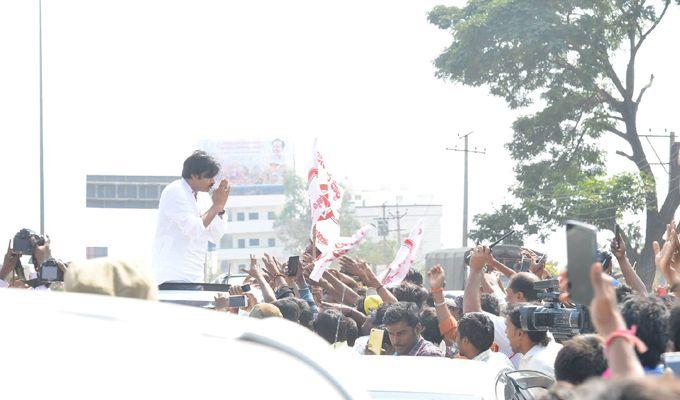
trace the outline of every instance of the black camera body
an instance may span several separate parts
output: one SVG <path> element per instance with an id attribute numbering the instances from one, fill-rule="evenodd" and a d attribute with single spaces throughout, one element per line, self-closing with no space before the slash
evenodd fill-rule
<path id="1" fill-rule="evenodd" d="M 537 292 L 539 300 L 544 304 L 540 305 L 529 305 L 523 306 L 520 310 L 520 320 L 522 330 L 529 331 L 550 331 L 557 341 L 563 341 L 580 334 L 593 332 L 593 328 L 587 306 L 581 305 L 575 305 L 575 307 L 567 307 L 559 301 L 559 279 L 550 279 L 534 283 L 534 288 Z"/>
<path id="2" fill-rule="evenodd" d="M 64 282 L 64 274 L 62 270 L 59 266 L 57 261 L 53 258 L 50 258 L 41 264 L 40 269 L 38 276 L 39 280 L 43 282 Z"/>
<path id="3" fill-rule="evenodd" d="M 46 243 L 44 237 L 29 229 L 22 229 L 14 236 L 13 243 L 13 251 L 20 254 L 25 255 L 32 255 L 34 250 L 36 246 L 42 246 Z M 35 239 L 35 242 L 34 242 L 30 239 Z"/>

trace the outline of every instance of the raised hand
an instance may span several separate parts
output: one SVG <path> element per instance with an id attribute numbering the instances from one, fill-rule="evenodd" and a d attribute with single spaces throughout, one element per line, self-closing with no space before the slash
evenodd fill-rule
<path id="1" fill-rule="evenodd" d="M 213 205 L 220 210 L 224 209 L 228 200 L 230 189 L 230 185 L 227 179 L 222 179 L 220 183 L 213 193 L 212 196 Z"/>
<path id="2" fill-rule="evenodd" d="M 483 271 L 485 265 L 490 264 L 492 259 L 491 250 L 486 246 L 482 246 L 480 245 L 475 248 L 472 253 L 470 260 L 470 269 L 473 271 Z"/>
<path id="3" fill-rule="evenodd" d="M 436 289 L 443 288 L 445 280 L 445 274 L 443 269 L 441 265 L 437 264 L 436 266 L 429 270 L 427 274 L 429 283 L 431 289 Z"/>
<path id="4" fill-rule="evenodd" d="M 11 240 L 10 238 L 7 251 L 4 257 L 2 268 L 0 270 L 0 279 L 5 280 L 15 267 L 17 264 L 18 259 L 19 261 L 20 254 L 14 252 L 11 247 Z"/>

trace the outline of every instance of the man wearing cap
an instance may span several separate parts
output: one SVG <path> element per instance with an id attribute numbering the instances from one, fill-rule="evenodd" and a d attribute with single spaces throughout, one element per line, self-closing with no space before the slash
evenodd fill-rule
<path id="1" fill-rule="evenodd" d="M 226 229 L 225 208 L 229 194 L 230 187 L 228 181 L 223 178 L 212 194 L 212 205 L 205 211 L 200 211 L 198 203 L 198 192 L 209 192 L 213 187 L 220 168 L 219 163 L 204 151 L 195 151 L 183 164 L 182 178 L 167 185 L 160 196 L 157 227 L 153 252 L 153 264 L 158 284 L 171 281 L 178 282 L 204 282 L 204 264 L 209 241 L 218 244 Z"/>

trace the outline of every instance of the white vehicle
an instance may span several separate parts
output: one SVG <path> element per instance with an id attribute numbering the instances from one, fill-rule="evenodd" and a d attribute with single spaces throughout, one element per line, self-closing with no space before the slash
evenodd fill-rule
<path id="1" fill-rule="evenodd" d="M 530 371 L 511 371 L 507 376 L 501 371 L 490 369 L 486 363 L 480 361 L 452 359 L 437 357 L 363 356 L 358 368 L 360 371 L 372 399 L 409 400 L 489 400 L 522 399 L 530 400 L 543 391 L 540 387 L 547 387 L 554 383 L 552 379 L 538 372 Z"/>
<path id="2" fill-rule="evenodd" d="M 1 389 L 1 398 L 135 399 L 205 399 L 228 398 L 258 399 L 273 398 L 318 399 L 368 399 L 361 379 L 325 341 L 307 329 L 282 319 L 255 320 L 202 309 L 155 302 L 95 295 L 11 289 L 0 289 L 0 308 L 3 322 L 0 328 L 0 341 L 4 344 L 0 372 L 7 384 Z"/>

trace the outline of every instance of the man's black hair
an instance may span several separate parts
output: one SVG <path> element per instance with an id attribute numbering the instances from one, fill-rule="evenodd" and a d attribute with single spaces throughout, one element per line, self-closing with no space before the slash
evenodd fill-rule
<path id="1" fill-rule="evenodd" d="M 677 306 L 673 307 L 670 313 L 669 324 L 669 338 L 673 341 L 674 351 L 680 351 L 680 306 L 676 305 Z"/>
<path id="2" fill-rule="evenodd" d="M 515 292 L 523 293 L 526 302 L 536 301 L 538 299 L 536 291 L 533 286 L 536 281 L 540 280 L 533 273 L 525 272 L 520 272 L 513 275 L 510 279 L 508 287 Z"/>
<path id="3" fill-rule="evenodd" d="M 389 304 L 383 303 L 374 311 L 373 316 L 373 325 L 374 327 L 378 327 L 384 324 L 384 317 L 388 307 L 389 307 Z"/>
<path id="4" fill-rule="evenodd" d="M 422 334 L 423 338 L 435 344 L 439 344 L 443 339 L 443 337 L 439 329 L 439 322 L 437 316 L 436 309 L 429 307 L 421 311 L 419 318 L 420 318 L 420 322 L 423 327 L 423 331 Z"/>
<path id="5" fill-rule="evenodd" d="M 617 286 L 615 290 L 618 304 L 623 304 L 627 298 L 629 296 L 633 294 L 635 294 L 634 293 L 631 287 L 626 284 L 622 283 L 621 284 Z"/>
<path id="6" fill-rule="evenodd" d="M 357 338 L 359 334 L 358 330 L 358 326 L 355 320 L 345 316 L 344 320 L 347 326 L 346 331 L 347 342 L 348 346 L 353 347 Z"/>
<path id="7" fill-rule="evenodd" d="M 418 312 L 419 308 L 415 303 L 409 302 L 399 302 L 388 306 L 383 319 L 383 325 L 392 325 L 404 321 L 406 322 L 408 326 L 415 328 L 419 322 Z"/>
<path id="8" fill-rule="evenodd" d="M 603 341 L 599 336 L 592 334 L 577 336 L 566 342 L 561 350 L 559 351 L 555 360 L 554 369 L 556 380 L 561 381 L 565 381 L 577 385 L 581 384 L 591 377 L 599 377 L 607 370 L 607 361 L 604 352 L 604 345 Z"/>
<path id="9" fill-rule="evenodd" d="M 637 326 L 636 336 L 644 342 L 648 348 L 647 352 L 642 354 L 638 353 L 638 358 L 643 366 L 649 368 L 656 368 L 660 362 L 661 355 L 665 352 L 669 337 L 669 320 L 670 314 L 662 300 L 655 297 L 634 295 L 628 297 L 621 309 L 621 313 L 628 327 Z"/>
<path id="10" fill-rule="evenodd" d="M 294 297 L 287 299 L 294 301 L 298 305 L 300 312 L 299 318 L 298 322 L 302 325 L 308 328 L 311 328 L 311 323 L 313 320 L 314 316 L 310 306 L 306 301 L 299 298 Z"/>
<path id="11" fill-rule="evenodd" d="M 423 285 L 423 275 L 418 271 L 413 268 L 410 268 L 406 276 L 405 275 L 404 281 L 413 283 L 414 284 L 421 286 Z"/>
<path id="12" fill-rule="evenodd" d="M 493 295 L 487 293 L 483 293 L 480 298 L 481 302 L 481 306 L 482 310 L 491 314 L 498 316 L 500 316 L 500 304 L 497 298 Z"/>
<path id="13" fill-rule="evenodd" d="M 336 342 L 341 342 L 347 340 L 347 325 L 345 322 L 345 317 L 339 311 L 332 309 L 328 309 L 318 314 L 312 325 L 315 332 L 327 341 L 332 344 Z"/>
<path id="14" fill-rule="evenodd" d="M 532 305 L 529 303 L 519 303 L 512 305 L 508 305 L 508 308 L 506 310 L 506 314 L 510 319 L 513 325 L 518 329 L 522 330 L 521 320 L 520 315 L 521 315 L 520 311 L 523 306 Z M 547 346 L 551 339 L 547 335 L 547 331 L 524 331 L 533 343 L 542 345 Z"/>
<path id="15" fill-rule="evenodd" d="M 300 309 L 297 303 L 291 299 L 283 299 L 277 300 L 271 303 L 275 306 L 278 307 L 282 314 L 285 319 L 295 322 L 299 322 L 300 316 Z"/>
<path id="16" fill-rule="evenodd" d="M 402 282 L 400 285 L 392 289 L 392 292 L 399 302 L 411 302 L 416 304 L 419 309 L 423 307 L 427 300 L 429 293 L 426 289 L 422 287 L 409 282 Z"/>
<path id="17" fill-rule="evenodd" d="M 201 178 L 210 178 L 214 177 L 219 173 L 220 165 L 216 159 L 204 151 L 200 150 L 196 150 L 184 161 L 182 173 L 182 177 L 189 180 L 194 174 Z"/>
<path id="18" fill-rule="evenodd" d="M 493 343 L 494 339 L 494 327 L 493 323 L 489 317 L 483 313 L 479 312 L 472 312 L 464 315 L 458 322 L 458 334 L 462 340 L 462 338 L 468 338 L 468 340 L 480 353 L 489 349 Z"/>

